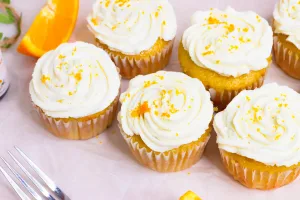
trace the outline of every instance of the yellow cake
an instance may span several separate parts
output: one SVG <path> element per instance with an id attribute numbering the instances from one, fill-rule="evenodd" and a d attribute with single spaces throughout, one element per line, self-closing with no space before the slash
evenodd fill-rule
<path id="1" fill-rule="evenodd" d="M 120 74 L 125 78 L 129 79 L 141 74 L 145 75 L 163 69 L 169 62 L 172 52 L 173 43 L 176 33 L 177 26 L 174 11 L 170 3 L 164 0 L 153 1 L 143 0 L 108 0 L 97 0 L 93 6 L 93 10 L 88 17 L 88 26 L 90 30 L 95 36 L 97 45 L 105 50 L 110 56 L 113 61 L 120 69 Z"/>
<path id="2" fill-rule="evenodd" d="M 30 93 L 33 104 L 39 114 L 43 123 L 48 130 L 56 136 L 67 139 L 88 139 L 94 137 L 110 126 L 117 113 L 120 85 L 120 78 L 118 70 L 106 52 L 94 45 L 82 42 L 76 42 L 74 43 L 67 43 L 60 45 L 57 49 L 50 51 L 41 57 L 36 63 L 30 84 Z"/>
<path id="3" fill-rule="evenodd" d="M 217 141 L 223 163 L 227 170 L 234 178 L 246 187 L 264 190 L 268 190 L 278 188 L 290 183 L 298 177 L 300 173 L 300 143 L 298 142 L 300 133 L 300 107 L 299 103 L 300 99 L 300 95 L 293 90 L 285 86 L 279 86 L 275 83 L 262 86 L 261 88 L 253 91 L 244 91 L 234 98 L 224 111 L 217 114 L 214 120 L 214 128 L 217 134 Z"/>
<path id="4" fill-rule="evenodd" d="M 135 77 L 130 81 L 128 90 L 122 94 L 120 100 L 122 104 L 118 118 L 120 131 L 134 156 L 141 164 L 151 169 L 161 172 L 173 172 L 183 170 L 190 167 L 200 159 L 207 143 L 210 137 L 211 127 L 211 123 L 213 115 L 213 106 L 210 100 L 210 96 L 200 81 L 189 77 L 183 73 L 161 71 L 148 75 Z"/>
<path id="5" fill-rule="evenodd" d="M 277 64 L 285 73 L 294 78 L 300 79 L 300 64 L 299 60 L 300 56 L 300 42 L 297 25 L 300 21 L 299 13 L 300 5 L 297 1 L 283 0 L 278 2 L 275 7 L 273 15 L 274 19 L 273 18 L 274 40 L 274 51 L 275 59 Z"/>
<path id="6" fill-rule="evenodd" d="M 264 19 L 252 12 L 238 12 L 228 7 L 225 11 L 214 9 L 205 12 L 199 11 L 194 14 L 192 18 L 192 26 L 185 31 L 179 46 L 178 55 L 183 72 L 192 77 L 198 78 L 211 93 L 214 104 L 221 110 L 241 91 L 247 89 L 254 89 L 262 85 L 268 68 L 271 62 L 272 36 L 272 29 Z"/>

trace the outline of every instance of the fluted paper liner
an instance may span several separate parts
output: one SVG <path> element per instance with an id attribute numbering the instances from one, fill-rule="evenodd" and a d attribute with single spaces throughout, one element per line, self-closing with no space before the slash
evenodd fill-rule
<path id="1" fill-rule="evenodd" d="M 174 172 L 183 170 L 189 168 L 197 162 L 202 156 L 205 149 L 206 145 L 209 140 L 210 136 L 211 127 L 206 130 L 207 135 L 203 134 L 204 137 L 203 140 L 200 139 L 191 146 L 192 148 L 179 148 L 162 153 L 153 151 L 150 149 L 145 147 L 141 147 L 140 143 L 138 141 L 134 141 L 131 136 L 128 136 L 123 130 L 119 122 L 119 128 L 122 135 L 129 147 L 132 153 L 139 163 L 155 171 L 162 172 Z"/>
<path id="2" fill-rule="evenodd" d="M 156 53 L 156 55 L 150 56 L 145 58 L 137 59 L 123 55 L 121 56 L 114 53 L 108 50 L 105 51 L 110 55 L 110 56 L 112 60 L 115 64 L 120 70 L 120 73 L 123 78 L 130 79 L 138 75 L 144 75 L 156 72 L 166 67 L 169 62 L 170 58 L 171 58 L 174 40 L 172 40 L 164 47 L 162 51 Z M 97 41 L 98 47 L 99 45 L 99 41 Z"/>
<path id="3" fill-rule="evenodd" d="M 273 45 L 274 50 L 275 60 L 278 65 L 285 73 L 294 78 L 299 79 L 300 79 L 300 71 L 299 52 L 298 54 L 294 51 L 290 49 L 280 41 L 279 42 L 278 36 L 275 36 L 273 37 L 274 41 L 274 47 Z"/>
<path id="4" fill-rule="evenodd" d="M 239 162 L 237 161 L 223 150 L 220 150 L 221 157 L 224 165 L 232 176 L 243 185 L 249 188 L 264 190 L 268 190 L 277 188 L 281 187 L 290 183 L 298 177 L 300 172 L 300 164 L 290 167 L 286 167 L 285 170 L 275 170 L 279 167 L 273 167 L 271 166 L 266 169 L 256 169 L 250 168 L 246 166 L 245 162 Z"/>
<path id="5" fill-rule="evenodd" d="M 226 108 L 227 105 L 231 102 L 234 97 L 238 95 L 241 91 L 246 90 L 253 90 L 262 86 L 264 82 L 265 76 L 266 75 L 263 75 L 255 82 L 253 84 L 243 88 L 239 88 L 238 90 L 228 90 L 216 91 L 214 88 L 208 87 L 205 88 L 210 92 L 212 101 L 213 101 L 214 105 L 214 106 L 218 107 L 219 112 L 220 111 Z"/>
<path id="6" fill-rule="evenodd" d="M 53 134 L 58 137 L 67 139 L 76 140 L 84 140 L 89 139 L 98 135 L 102 132 L 109 126 L 111 125 L 115 117 L 117 112 L 119 99 L 119 94 L 115 99 L 110 106 L 103 111 L 98 114 L 91 115 L 95 117 L 85 117 L 77 119 L 73 118 L 65 119 L 59 119 L 50 117 L 45 114 L 42 109 L 35 105 L 34 106 L 38 113 L 42 122 L 47 129 Z"/>

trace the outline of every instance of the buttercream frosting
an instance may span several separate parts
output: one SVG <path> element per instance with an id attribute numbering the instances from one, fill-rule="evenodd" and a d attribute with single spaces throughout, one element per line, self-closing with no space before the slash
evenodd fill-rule
<path id="1" fill-rule="evenodd" d="M 288 36 L 287 40 L 292 43 L 299 49 L 300 49 L 300 14 L 299 16 L 300 10 L 300 1 L 298 0 L 279 0 L 275 7 L 273 14 L 274 20 L 274 31 L 275 33 L 284 34 Z"/>
<path id="2" fill-rule="evenodd" d="M 177 27 L 175 13 L 170 3 L 166 0 L 98 0 L 94 3 L 92 12 L 88 17 L 88 27 L 95 37 L 105 44 L 111 49 L 129 55 L 135 55 L 141 53 L 142 51 L 150 49 L 156 42 L 160 38 L 166 41 L 173 40 L 176 34 Z"/>
<path id="3" fill-rule="evenodd" d="M 183 33 L 182 43 L 185 50 L 188 51 L 190 56 L 194 63 L 201 67 L 210 69 L 224 76 L 231 76 L 236 77 L 254 71 L 260 70 L 268 67 L 268 58 L 270 57 L 273 43 L 272 36 L 272 30 L 267 21 L 252 11 L 244 12 L 238 12 L 229 7 L 224 11 L 213 9 L 206 11 L 197 11 L 192 17 L 192 25 Z"/>
<path id="4" fill-rule="evenodd" d="M 235 153 L 255 160 L 271 166 L 291 166 L 300 162 L 300 95 L 295 91 L 285 86 L 280 86 L 274 83 L 265 85 L 259 89 L 251 91 L 243 91 L 236 97 L 232 101 L 223 112 L 218 113 L 215 117 L 214 122 L 214 127 L 217 134 L 217 141 L 219 148 L 228 152 Z"/>
<path id="5" fill-rule="evenodd" d="M 119 118 L 123 132 L 130 136 L 139 135 L 146 145 L 153 150 L 159 152 L 164 152 L 170 150 L 197 140 L 202 136 L 208 128 L 213 116 L 213 105 L 210 99 L 210 94 L 206 91 L 204 85 L 197 79 L 191 78 L 183 73 L 160 71 L 156 73 L 143 76 L 138 76 L 130 81 L 128 90 L 122 94 L 120 100 L 122 104 L 121 110 L 119 114 Z"/>
<path id="6" fill-rule="evenodd" d="M 101 111 L 107 108 L 114 100 L 118 96 L 120 85 L 120 78 L 116 67 L 106 52 L 94 45 L 82 42 L 77 42 L 73 43 L 66 43 L 62 44 L 56 49 L 48 52 L 41 57 L 37 62 L 35 66 L 30 84 L 30 93 L 33 103 L 41 108 L 48 116 L 56 118 L 67 118 L 71 117 L 76 118 L 84 117 Z"/>

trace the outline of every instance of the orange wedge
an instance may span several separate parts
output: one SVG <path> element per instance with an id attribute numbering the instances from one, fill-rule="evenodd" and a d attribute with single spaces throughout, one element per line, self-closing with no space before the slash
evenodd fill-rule
<path id="1" fill-rule="evenodd" d="M 72 33 L 76 23 L 78 13 L 79 5 L 79 0 L 48 0 L 47 4 L 46 4 L 35 18 L 31 26 L 28 31 L 23 38 L 20 43 L 17 50 L 21 53 L 27 55 L 37 57 L 41 57 L 45 53 L 50 50 L 54 49 L 62 43 L 68 41 Z"/>

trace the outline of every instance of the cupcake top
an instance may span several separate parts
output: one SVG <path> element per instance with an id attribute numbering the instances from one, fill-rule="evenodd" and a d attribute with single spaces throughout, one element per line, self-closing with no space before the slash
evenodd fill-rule
<path id="1" fill-rule="evenodd" d="M 224 111 L 217 114 L 214 120 L 214 127 L 217 133 L 217 141 L 219 148 L 228 152 L 235 153 L 250 158 L 268 165 L 289 166 L 300 163 L 300 95 L 293 90 L 285 86 L 280 86 L 276 84 L 269 84 L 253 91 L 243 91 L 236 97 L 233 100 Z"/>
<path id="2" fill-rule="evenodd" d="M 138 76 L 130 81 L 128 90 L 122 94 L 120 100 L 122 104 L 121 110 L 119 114 L 119 119 L 124 133 L 130 136 L 135 134 L 140 136 L 146 145 L 153 150 L 159 152 L 164 152 L 170 150 L 197 140 L 202 136 L 209 127 L 213 114 L 213 105 L 210 99 L 210 94 L 206 91 L 204 86 L 198 79 L 192 78 L 182 73 L 174 72 L 159 71 L 159 72 L 143 76 Z"/>
<path id="3" fill-rule="evenodd" d="M 299 50 L 300 48 L 300 33 L 299 35 L 300 29 L 300 1 L 298 0 L 279 0 L 275 7 L 275 9 L 273 13 L 274 21 L 274 32 L 276 33 L 283 34 L 288 36 L 287 40 L 294 44 Z"/>
<path id="4" fill-rule="evenodd" d="M 41 57 L 37 62 L 32 75 L 32 79 L 30 83 L 30 93 L 33 103 L 41 108 L 48 116 L 56 118 L 78 118 L 87 116 L 101 111 L 107 108 L 114 100 L 118 96 L 120 85 L 120 78 L 116 67 L 106 52 L 101 49 L 94 46 L 94 45 L 82 42 L 76 42 L 74 43 L 66 43 L 62 44 L 56 49 L 48 52 Z"/>
<path id="5" fill-rule="evenodd" d="M 182 43 L 185 50 L 188 51 L 190 56 L 194 63 L 201 67 L 209 69 L 224 76 L 231 76 L 235 77 L 255 71 L 268 67 L 268 59 L 270 56 L 273 42 L 272 39 L 272 30 L 267 21 L 252 11 L 246 12 L 238 12 L 229 7 L 224 12 L 217 9 L 212 9 L 208 11 L 197 11 L 192 17 L 192 26 L 187 29 L 183 34 Z"/>
<path id="6" fill-rule="evenodd" d="M 112 50 L 118 51 L 128 55 L 135 55 L 141 53 L 142 51 L 150 49 L 156 42 L 160 38 L 166 41 L 172 40 L 175 36 L 177 27 L 175 13 L 170 3 L 166 0 L 97 0 L 93 6 L 93 10 L 88 17 L 88 26 L 95 36 L 98 39 Z"/>

